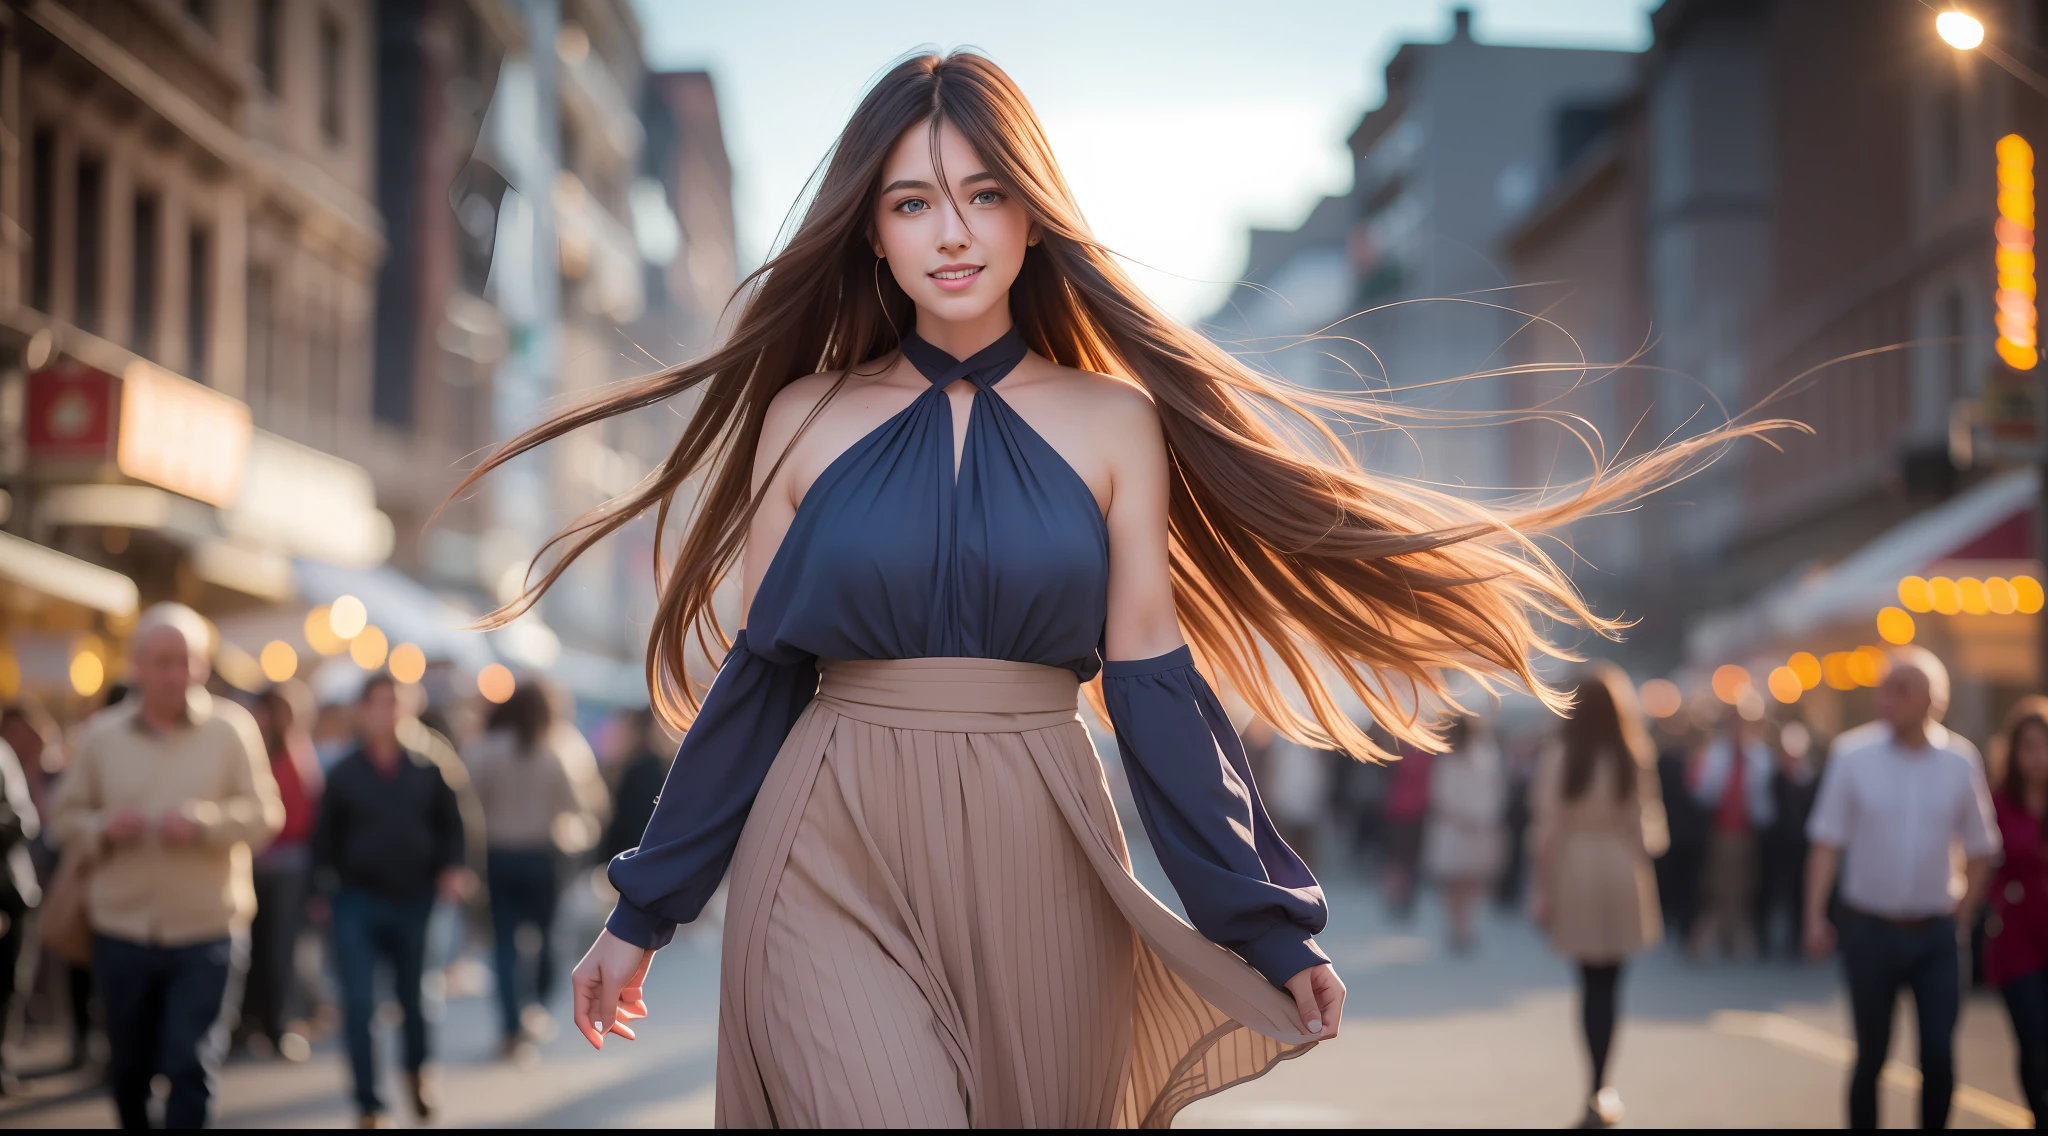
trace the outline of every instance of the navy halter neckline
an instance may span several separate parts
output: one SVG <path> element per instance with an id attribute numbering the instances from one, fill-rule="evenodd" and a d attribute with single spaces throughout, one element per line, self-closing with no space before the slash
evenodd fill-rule
<path id="1" fill-rule="evenodd" d="M 961 379 L 966 379 L 982 389 L 990 389 L 1022 361 L 1027 350 L 1020 331 L 1014 326 L 1004 335 L 965 360 L 958 360 L 943 350 L 924 340 L 913 330 L 905 334 L 901 343 L 901 351 L 933 387 L 942 389 Z"/>

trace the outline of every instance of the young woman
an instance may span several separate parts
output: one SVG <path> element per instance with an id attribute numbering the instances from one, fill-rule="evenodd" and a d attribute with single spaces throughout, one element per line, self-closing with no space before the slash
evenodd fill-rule
<path id="1" fill-rule="evenodd" d="M 651 956 L 729 874 L 716 1096 L 724 1125 L 1167 1125 L 1180 1108 L 1338 1034 L 1345 990 L 1313 939 L 1326 920 L 1321 888 L 1267 819 L 1237 736 L 1194 660 L 1216 667 L 1259 715 L 1296 740 L 1368 756 L 1380 752 L 1343 714 L 1337 684 L 1406 741 L 1434 744 L 1411 707 L 1445 691 L 1446 672 L 1517 679 L 1562 705 L 1530 672 L 1539 622 L 1557 617 L 1608 630 L 1525 534 L 1631 498 L 1696 464 L 1725 434 L 1602 473 L 1570 500 L 1511 517 L 1364 473 L 1319 414 L 1352 404 L 1280 387 L 1157 312 L 1088 232 L 1027 100 L 986 58 L 959 53 L 902 60 L 868 91 L 841 134 L 787 243 L 748 280 L 730 336 L 706 358 L 635 382 L 514 438 L 470 478 L 586 424 L 698 392 L 675 452 L 637 492 L 558 534 L 547 570 L 504 620 L 535 600 L 575 556 L 646 509 L 665 521 L 686 481 L 703 476 L 650 638 L 650 681 L 658 709 L 679 726 L 691 720 L 685 644 L 716 650 L 713 589 L 738 564 L 745 620 L 688 731 L 642 844 L 611 864 L 621 902 L 574 976 L 577 1021 L 593 1044 L 632 1033 Z M 1178 921 L 1129 876 L 1121 831 L 1076 708 L 1080 684 L 1099 677 L 1141 817 L 1194 926 Z"/>
<path id="2" fill-rule="evenodd" d="M 1667 839 L 1659 782 L 1653 772 L 1654 752 L 1644 728 L 1632 685 L 1619 669 L 1605 664 L 1589 668 L 1579 681 L 1557 745 L 1546 754 L 1532 790 L 1534 801 L 1535 914 L 1557 951 L 1578 963 L 1583 1035 L 1590 1061 L 1590 1093 L 1583 1127 L 1604 1127 L 1619 1122 L 1623 1108 L 1618 1093 L 1606 1083 L 1607 1064 L 1618 1013 L 1618 986 L 1626 959 L 1661 940 L 1662 925 L 1651 860 L 1663 852 Z"/>
<path id="3" fill-rule="evenodd" d="M 557 978 L 553 940 L 555 915 L 572 861 L 595 845 L 610 806 L 609 796 L 588 743 L 556 706 L 560 697 L 544 681 L 530 675 L 518 683 L 510 697 L 488 710 L 484 731 L 462 754 L 484 819 L 488 893 L 494 937 L 494 965 L 501 1025 L 501 1055 L 511 1057 L 543 1038 L 547 1026 L 544 1009 Z M 523 928 L 538 932 L 531 982 L 525 980 L 518 941 Z"/>
<path id="4" fill-rule="evenodd" d="M 1428 827 L 1423 850 L 1424 865 L 1443 893 L 1449 924 L 1449 940 L 1452 953 L 1465 954 L 1473 947 L 1475 917 L 1481 895 L 1501 870 L 1504 848 L 1504 818 L 1507 802 L 1506 772 L 1500 752 L 1482 718 L 1462 714 L 1450 724 L 1443 753 L 1436 755 L 1430 767 Z"/>
<path id="5" fill-rule="evenodd" d="M 2020 1084 L 2037 1119 L 2048 1117 L 2048 840 L 2043 837 L 2048 824 L 2048 698 L 2036 696 L 2023 699 L 2010 713 L 1991 754 L 1994 804 L 2003 842 L 2003 858 L 1990 885 L 1990 910 L 1985 927 L 1984 967 L 1986 980 L 2000 989 L 2007 1003 L 2017 1044 Z"/>

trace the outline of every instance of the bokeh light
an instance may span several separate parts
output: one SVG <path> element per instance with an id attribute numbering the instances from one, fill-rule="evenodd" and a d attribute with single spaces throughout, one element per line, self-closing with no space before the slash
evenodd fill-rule
<path id="1" fill-rule="evenodd" d="M 105 663 L 97 654 L 90 652 L 79 652 L 72 657 L 69 667 L 69 680 L 74 691 L 80 696 L 89 697 L 99 692 L 105 680 Z"/>
<path id="2" fill-rule="evenodd" d="M 282 683 L 292 678 L 297 671 L 298 659 L 296 650 L 289 644 L 281 640 L 272 640 L 263 647 L 259 656 L 259 664 L 264 677 L 272 683 Z"/>
<path id="3" fill-rule="evenodd" d="M 483 698 L 492 703 L 502 703 L 509 699 L 515 690 L 516 682 L 512 673 L 505 665 L 493 663 L 479 671 L 477 682 L 479 692 Z"/>
<path id="4" fill-rule="evenodd" d="M 329 610 L 329 624 L 333 634 L 343 640 L 352 640 L 362 633 L 367 625 L 368 615 L 366 607 L 362 601 L 352 595 L 343 595 L 335 600 Z"/>
<path id="5" fill-rule="evenodd" d="M 1889 660 L 1880 649 L 1866 644 L 1849 653 L 1848 667 L 1850 674 L 1856 685 L 1866 687 L 1875 687 L 1889 670 Z"/>
<path id="6" fill-rule="evenodd" d="M 1910 612 L 1925 613 L 1933 610 L 1933 599 L 1928 580 L 1918 576 L 1908 576 L 1901 579 L 1898 586 L 1898 597 L 1901 605 Z"/>
<path id="7" fill-rule="evenodd" d="M 1889 643 L 1901 645 L 1912 642 L 1916 629 L 1912 616 L 1900 608 L 1888 606 L 1882 609 L 1876 617 L 1876 625 L 1879 636 Z"/>
<path id="8" fill-rule="evenodd" d="M 1811 653 L 1802 651 L 1792 655 L 1786 664 L 1794 673 L 1802 684 L 1802 688 L 1810 690 L 1821 684 L 1823 677 L 1821 660 Z"/>
<path id="9" fill-rule="evenodd" d="M 1934 577 L 1929 581 L 1930 589 L 1930 600 L 1933 610 L 1946 615 L 1958 614 L 1961 610 L 1960 596 L 1956 581 L 1946 577 Z"/>
<path id="10" fill-rule="evenodd" d="M 349 650 L 350 658 L 358 666 L 366 670 L 375 670 L 384 663 L 388 650 L 388 640 L 384 633 L 376 626 L 367 626 L 351 639 Z"/>
<path id="11" fill-rule="evenodd" d="M 1832 689 L 1840 691 L 1854 690 L 1858 684 L 1851 668 L 1851 655 L 1847 652 L 1830 652 L 1821 659 L 1826 684 Z"/>
<path id="12" fill-rule="evenodd" d="M 304 638 L 311 649 L 319 655 L 330 656 L 338 654 L 346 649 L 348 642 L 333 631 L 331 619 L 331 610 L 326 604 L 312 608 L 306 615 L 303 626 Z"/>
<path id="13" fill-rule="evenodd" d="M 1958 603 L 1963 613 L 1977 615 L 1986 614 L 1988 610 L 1984 583 L 1974 578 L 1964 578 L 1957 581 L 1958 595 Z"/>
<path id="14" fill-rule="evenodd" d="M 1641 686 L 1639 697 L 1643 710 L 1653 717 L 1661 719 L 1673 716 L 1683 707 L 1683 696 L 1676 684 L 1666 679 L 1650 679 Z"/>
<path id="15" fill-rule="evenodd" d="M 404 683 L 418 683 L 425 675 L 426 659 L 422 649 L 413 643 L 402 643 L 391 649 L 387 662 L 387 667 L 394 679 Z"/>
<path id="16" fill-rule="evenodd" d="M 1753 687 L 1753 678 L 1745 668 L 1734 664 L 1727 664 L 1715 669 L 1711 679 L 1711 685 L 1716 697 L 1726 704 L 1736 705 L 1742 691 Z"/>
<path id="17" fill-rule="evenodd" d="M 2014 577 L 2011 582 L 2016 594 L 2016 611 L 2022 614 L 2034 614 L 2042 611 L 2044 596 L 2041 583 L 2033 577 Z"/>
<path id="18" fill-rule="evenodd" d="M 1984 27 L 1979 20 L 1963 12 L 1951 10 L 1937 14 L 1935 26 L 1939 36 L 1952 47 L 1959 50 L 1969 50 L 1978 47 L 1984 39 Z"/>
<path id="19" fill-rule="evenodd" d="M 1797 702 L 1806 689 L 1799 675 L 1787 664 L 1773 669 L 1768 676 L 1766 684 L 1772 696 L 1782 703 L 1789 704 Z"/>
<path id="20" fill-rule="evenodd" d="M 1993 614 L 2002 615 L 2014 614 L 2018 607 L 2018 595 L 2010 580 L 2000 577 L 1992 577 L 1984 581 L 1985 599 L 1988 610 Z"/>

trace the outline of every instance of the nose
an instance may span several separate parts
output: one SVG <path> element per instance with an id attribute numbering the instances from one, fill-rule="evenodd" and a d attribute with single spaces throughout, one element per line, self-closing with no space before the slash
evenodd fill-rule
<path id="1" fill-rule="evenodd" d="M 940 228 L 938 234 L 938 248 L 946 252 L 955 252 L 964 250 L 972 244 L 972 236 L 956 204 L 948 198 L 940 207 Z"/>

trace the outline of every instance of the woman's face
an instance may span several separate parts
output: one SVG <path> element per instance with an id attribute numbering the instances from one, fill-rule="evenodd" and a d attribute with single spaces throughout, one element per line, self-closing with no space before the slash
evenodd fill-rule
<path id="1" fill-rule="evenodd" d="M 2048 785 L 2048 725 L 2035 721 L 2022 726 L 2015 737 L 2013 758 L 2019 784 L 2022 788 Z"/>
<path id="2" fill-rule="evenodd" d="M 884 165 L 874 219 L 874 249 L 922 315 L 950 322 L 972 322 L 1007 300 L 1009 289 L 1020 272 L 1027 247 L 1037 241 L 1036 227 L 1026 211 L 996 179 L 963 134 L 949 122 L 941 122 L 934 147 L 928 124 L 913 125 L 896 141 Z"/>

